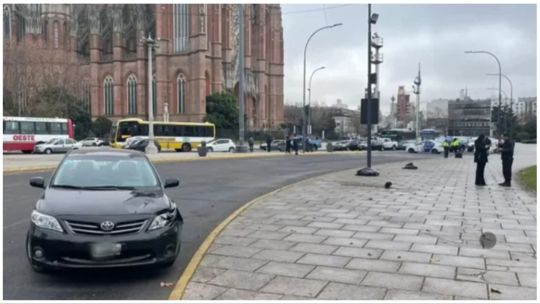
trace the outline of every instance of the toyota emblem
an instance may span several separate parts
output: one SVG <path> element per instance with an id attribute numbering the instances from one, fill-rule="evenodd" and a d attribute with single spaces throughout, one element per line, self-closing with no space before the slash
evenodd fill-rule
<path id="1" fill-rule="evenodd" d="M 105 221 L 101 223 L 100 226 L 103 231 L 110 231 L 114 229 L 115 225 L 113 222 L 109 221 Z"/>

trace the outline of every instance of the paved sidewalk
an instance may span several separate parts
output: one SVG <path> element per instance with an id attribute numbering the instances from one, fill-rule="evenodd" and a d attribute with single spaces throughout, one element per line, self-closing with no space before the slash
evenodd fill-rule
<path id="1" fill-rule="evenodd" d="M 419 170 L 402 170 L 404 163 L 393 163 L 376 167 L 381 176 L 369 178 L 354 176 L 355 170 L 331 174 L 303 182 L 264 198 L 240 214 L 217 238 L 204 257 L 184 292 L 183 300 L 317 299 L 384 300 L 407 300 L 412 299 L 443 300 L 485 299 L 536 300 L 536 195 L 525 191 L 515 183 L 513 188 L 504 188 L 497 185 L 502 180 L 500 155 L 491 156 L 486 171 L 487 187 L 474 187 L 474 164 L 469 154 L 462 159 L 445 159 L 418 161 Z M 483 232 L 493 232 L 497 238 L 497 244 L 491 249 L 482 249 L 479 239 Z M 391 189 L 383 188 L 386 181 L 393 182 Z M 529 158 L 528 162 L 536 164 L 536 158 Z M 527 161 L 520 160 L 521 168 Z"/>

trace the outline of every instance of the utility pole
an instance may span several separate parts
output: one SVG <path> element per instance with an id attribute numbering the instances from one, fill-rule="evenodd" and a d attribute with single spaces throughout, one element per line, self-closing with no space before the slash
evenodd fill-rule
<path id="1" fill-rule="evenodd" d="M 239 144 L 236 151 L 240 153 L 247 152 L 248 149 L 244 142 L 245 136 L 245 127 L 244 123 L 245 109 L 245 76 L 245 69 L 244 67 L 245 63 L 244 59 L 245 54 L 244 39 L 244 5 L 239 3 L 239 11 L 240 15 L 239 20 L 239 25 L 240 31 L 239 35 L 240 41 L 239 68 L 240 72 L 239 79 L 239 112 L 240 110 L 239 119 Z"/>
<path id="2" fill-rule="evenodd" d="M 419 62 L 418 69 L 418 76 L 415 78 L 413 88 L 413 93 L 416 94 L 417 99 L 416 108 L 416 123 L 415 121 L 416 137 L 417 141 L 418 141 L 420 137 L 419 128 L 419 117 L 420 97 L 420 91 L 421 79 L 420 64 Z"/>
<path id="3" fill-rule="evenodd" d="M 154 118 L 153 113 L 153 102 L 152 100 L 153 96 L 152 73 L 152 51 L 155 46 L 155 41 L 156 40 L 152 39 L 150 32 L 147 38 L 143 38 L 142 41 L 147 44 L 148 48 L 148 64 L 147 68 L 148 82 L 148 117 L 149 121 L 148 136 L 148 144 L 145 150 L 145 154 L 154 154 L 158 153 L 158 150 L 154 143 L 154 126 L 153 122 Z"/>

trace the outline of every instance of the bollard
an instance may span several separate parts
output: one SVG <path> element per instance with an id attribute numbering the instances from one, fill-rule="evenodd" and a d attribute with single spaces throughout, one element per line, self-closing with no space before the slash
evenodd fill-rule
<path id="1" fill-rule="evenodd" d="M 197 148 L 198 154 L 201 157 L 206 157 L 207 153 L 206 142 L 204 141 L 202 141 L 200 146 Z"/>

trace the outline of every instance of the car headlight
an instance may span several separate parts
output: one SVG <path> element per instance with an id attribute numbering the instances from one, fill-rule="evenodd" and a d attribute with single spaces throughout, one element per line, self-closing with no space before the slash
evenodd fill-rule
<path id="1" fill-rule="evenodd" d="M 51 216 L 44 214 L 41 213 L 35 210 L 34 210 L 31 215 L 31 219 L 33 223 L 37 226 L 41 228 L 54 230 L 56 231 L 63 232 L 63 230 L 58 221 L 58 220 Z"/>
<path id="2" fill-rule="evenodd" d="M 169 212 L 163 213 L 159 215 L 156 216 L 153 220 L 148 229 L 149 231 L 159 229 L 165 227 L 175 220 L 177 209 L 176 211 L 176 206 L 173 202 L 173 209 Z"/>

